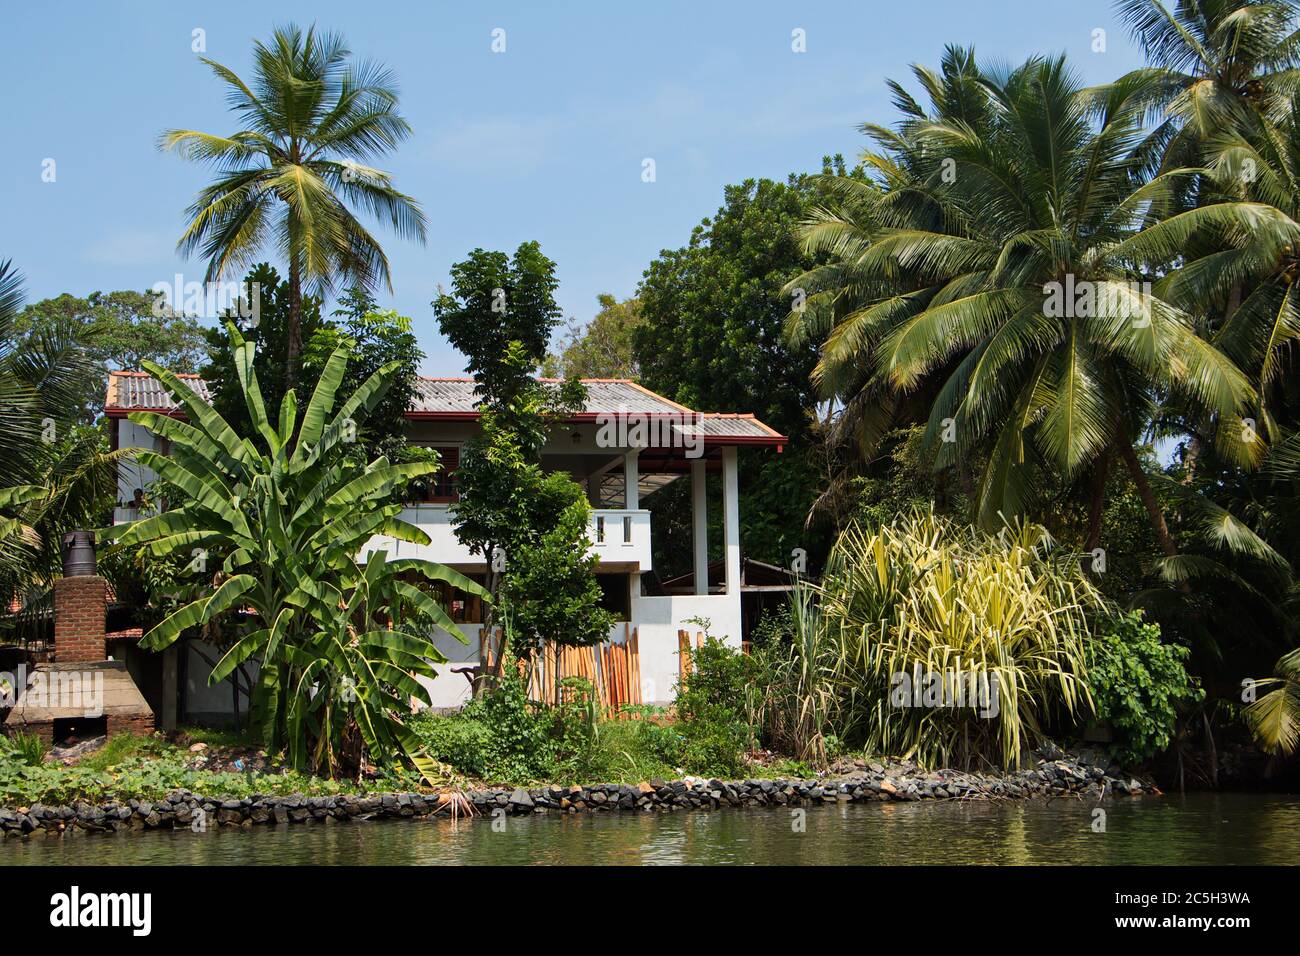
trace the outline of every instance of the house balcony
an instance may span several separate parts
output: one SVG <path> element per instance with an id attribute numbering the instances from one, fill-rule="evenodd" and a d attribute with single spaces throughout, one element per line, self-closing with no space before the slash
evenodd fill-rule
<path id="1" fill-rule="evenodd" d="M 385 536 L 374 536 L 365 547 L 362 554 L 383 550 L 392 558 L 423 558 L 466 570 L 481 570 L 484 558 L 473 553 L 456 538 L 449 505 L 438 503 L 407 504 L 399 515 L 400 519 L 418 527 L 430 537 L 429 545 L 419 545 Z M 598 556 L 601 571 L 645 572 L 651 570 L 651 543 L 650 512 L 638 509 L 598 509 L 591 512 L 588 533 L 591 550 Z"/>

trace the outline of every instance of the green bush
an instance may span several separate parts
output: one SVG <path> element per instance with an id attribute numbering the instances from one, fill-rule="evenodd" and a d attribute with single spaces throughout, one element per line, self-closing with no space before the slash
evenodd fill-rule
<path id="1" fill-rule="evenodd" d="M 444 716 L 418 715 L 409 723 L 429 755 L 461 774 L 491 783 L 525 784 L 543 781 L 558 783 L 631 782 L 688 773 L 711 776 L 735 776 L 745 772 L 744 757 L 756 741 L 752 718 L 757 668 L 751 658 L 711 637 L 693 653 L 694 672 L 679 688 L 675 724 L 654 708 L 638 708 L 624 719 L 605 719 L 589 681 L 574 677 L 563 681 L 563 703 L 553 706 L 528 700 L 523 680 L 508 665 L 498 687 L 466 705 L 459 713 Z"/>
<path id="2" fill-rule="evenodd" d="M 411 727 L 431 757 L 450 766 L 460 773 L 490 782 L 525 783 L 550 778 L 556 766 L 556 747 L 553 733 L 554 721 L 547 708 L 534 708 L 528 700 L 524 683 L 513 666 L 507 665 L 496 689 L 470 702 L 458 713 L 446 716 L 419 715 L 411 720 Z"/>
<path id="3" fill-rule="evenodd" d="M 558 707 L 527 701 L 522 681 L 507 679 L 495 690 L 467 704 L 459 713 L 442 716 L 419 714 L 409 724 L 431 756 L 466 776 L 492 783 L 527 784 L 544 781 L 558 783 L 631 782 L 675 775 L 682 764 L 683 741 L 677 727 L 665 724 L 661 710 L 638 707 L 639 713 L 626 719 L 605 719 L 594 699 L 592 685 L 578 677 L 564 680 L 565 700 Z"/>
<path id="4" fill-rule="evenodd" d="M 493 734 L 489 725 L 478 719 L 458 714 L 449 716 L 425 715 L 413 718 L 411 725 L 431 757 L 450 766 L 460 773 L 477 778 L 490 777 L 489 756 L 494 750 Z"/>
<path id="5" fill-rule="evenodd" d="M 1172 738 L 1180 705 L 1199 702 L 1204 696 L 1196 678 L 1189 676 L 1183 664 L 1190 652 L 1183 646 L 1161 643 L 1159 625 L 1143 623 L 1140 611 L 1114 618 L 1105 623 L 1103 630 L 1089 645 L 1088 681 L 1098 717 L 1109 722 L 1115 734 L 1111 749 L 1116 759 L 1126 763 L 1140 763 L 1166 748 Z"/>
<path id="6" fill-rule="evenodd" d="M 1044 528 L 1025 522 L 1010 523 L 996 536 L 929 512 L 916 512 L 879 527 L 849 526 L 837 540 L 815 593 L 817 608 L 798 661 L 804 689 L 792 699 L 810 701 L 816 713 L 797 736 L 809 741 L 815 731 L 871 753 L 912 758 L 925 767 L 1018 766 L 1024 752 L 1041 741 L 1043 727 L 1090 711 L 1084 676 L 1091 614 L 1105 606 L 1099 591 L 1082 575 L 1077 557 L 1056 548 Z M 927 701 L 925 687 L 937 687 L 940 691 Z M 786 717 L 786 726 L 799 727 L 794 717 Z"/>
<path id="7" fill-rule="evenodd" d="M 0 734 L 0 758 L 16 761 L 24 765 L 33 767 L 40 766 L 43 762 L 47 751 L 44 742 L 37 736 L 19 732 L 10 737 Z"/>
<path id="8" fill-rule="evenodd" d="M 0 806 L 13 807 L 34 803 L 67 804 L 82 800 L 100 802 L 133 798 L 158 800 L 174 789 L 187 789 L 205 796 L 239 798 L 256 794 L 283 795 L 298 792 L 317 796 L 357 791 L 354 784 L 332 781 L 293 772 L 216 772 L 190 769 L 187 764 L 192 755 L 158 738 L 120 735 L 73 767 L 60 764 L 25 765 L 0 749 Z M 7 742 L 0 747 L 13 747 Z"/>
<path id="9" fill-rule="evenodd" d="M 756 745 L 754 718 L 757 668 L 755 660 L 706 633 L 704 644 L 692 651 L 692 673 L 678 685 L 675 707 L 678 720 L 677 729 L 682 739 L 680 760 L 685 771 L 695 774 L 719 776 L 738 776 L 745 771 L 744 755 Z"/>

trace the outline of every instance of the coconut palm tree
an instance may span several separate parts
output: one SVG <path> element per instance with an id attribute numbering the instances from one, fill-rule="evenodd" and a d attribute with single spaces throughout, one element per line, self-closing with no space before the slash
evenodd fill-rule
<path id="1" fill-rule="evenodd" d="M 254 42 L 254 75 L 250 84 L 223 64 L 202 58 L 227 88 L 228 101 L 242 128 L 224 136 L 183 129 L 167 130 L 159 146 L 215 168 L 217 178 L 200 192 L 186 213 L 192 218 L 177 244 L 182 253 L 200 252 L 208 261 L 208 282 L 252 264 L 266 244 L 272 244 L 287 263 L 291 302 L 286 360 L 286 388 L 295 385 L 302 347 L 300 323 L 303 290 L 323 297 L 339 284 L 371 289 L 381 280 L 391 288 L 388 259 L 380 245 L 351 210 L 359 207 L 388 225 L 401 237 L 425 240 L 426 220 L 417 200 L 396 190 L 388 173 L 367 164 L 391 151 L 410 134 L 410 127 L 397 111 L 397 91 L 390 70 L 368 62 L 353 63 L 342 37 L 292 25 L 276 29 L 269 43 Z"/>
<path id="2" fill-rule="evenodd" d="M 789 283 L 809 292 L 806 310 L 790 315 L 793 335 L 828 330 L 817 375 L 824 389 L 851 406 L 860 396 L 837 391 L 847 381 L 884 410 L 930 388 L 926 435 L 938 468 L 968 459 L 979 450 L 989 456 L 978 492 L 978 516 L 987 527 L 1022 511 L 1048 480 L 1072 482 L 1112 457 L 1126 465 L 1150 518 L 1157 544 L 1167 556 L 1178 551 L 1135 450 L 1158 400 L 1171 394 L 1213 410 L 1221 426 L 1239 423 L 1252 391 L 1246 378 L 1224 354 L 1197 336 L 1191 316 L 1152 293 L 1153 269 L 1162 264 L 1143 243 L 1143 222 L 1170 200 L 1181 169 L 1144 181 L 1135 147 L 1142 140 L 1145 86 L 1137 80 L 1115 84 L 1102 95 L 1083 88 L 1061 59 L 1032 59 L 1014 70 L 981 71 L 968 51 L 949 49 L 940 74 L 916 70 L 932 102 L 928 112 L 898 84 L 891 85 L 905 119 L 895 128 L 863 127 L 880 148 L 863 156 L 878 183 L 827 182 L 841 201 L 817 211 L 803 233 L 808 250 L 832 260 Z M 1276 219 L 1267 208 L 1231 204 L 1195 211 L 1183 230 L 1209 226 L 1219 217 Z M 1241 459 L 1250 453 L 1223 433 L 1224 454 Z"/>
<path id="3" fill-rule="evenodd" d="M 1265 133 L 1226 129 L 1208 137 L 1205 143 L 1206 166 L 1225 194 L 1236 186 L 1269 211 L 1266 222 L 1223 219 L 1225 228 L 1203 231 L 1200 238 L 1212 238 L 1212 246 L 1202 248 L 1161 282 L 1159 293 L 1189 310 L 1231 302 L 1226 319 L 1209 328 L 1215 343 L 1255 380 L 1261 433 L 1271 441 L 1280 431 L 1272 411 L 1272 400 L 1284 386 L 1285 373 L 1295 366 L 1290 353 L 1300 331 L 1300 179 L 1300 101 L 1298 97 L 1291 111 Z M 1248 208 L 1241 202 L 1232 208 Z"/>
<path id="4" fill-rule="evenodd" d="M 50 584 L 60 573 L 60 544 L 63 531 L 98 526 L 111 509 L 116 490 L 117 453 L 104 450 L 102 434 L 75 421 L 86 380 L 99 376 L 101 369 L 78 336 L 85 335 L 69 323 L 55 324 L 20 338 L 14 333 L 15 321 L 23 303 L 22 278 L 9 261 L 0 261 L 0 597 L 6 610 L 15 596 L 24 610 L 15 620 L 20 630 L 33 623 L 34 613 L 45 605 Z"/>
<path id="5" fill-rule="evenodd" d="M 1252 132 L 1266 129 L 1286 113 L 1300 82 L 1300 35 L 1295 28 L 1296 4 L 1291 0 L 1177 0 L 1168 6 L 1161 0 L 1117 0 L 1116 11 L 1145 52 L 1150 65 L 1127 75 L 1120 83 L 1141 85 L 1143 101 L 1159 119 L 1138 151 L 1159 170 L 1196 164 L 1201 142 L 1226 128 Z"/>
<path id="6" fill-rule="evenodd" d="M 1175 206 L 1182 209 L 1222 202 L 1255 200 L 1270 203 L 1294 219 L 1294 200 L 1285 197 L 1285 179 L 1295 171 L 1285 152 L 1294 132 L 1294 100 L 1300 92 L 1300 36 L 1293 0 L 1184 0 L 1167 7 L 1158 0 L 1121 0 L 1116 8 L 1146 52 L 1151 65 L 1128 75 L 1121 83 L 1138 84 L 1158 121 L 1139 150 L 1153 171 L 1208 164 L 1214 172 L 1182 177 Z M 1279 284 L 1264 278 L 1264 289 L 1254 285 L 1262 271 L 1248 263 L 1262 255 L 1270 267 L 1287 258 L 1283 250 L 1293 243 L 1291 228 L 1255 236 L 1231 225 L 1226 229 L 1204 228 L 1180 238 L 1179 260 L 1200 262 L 1161 291 L 1194 317 L 1203 336 L 1212 339 L 1259 382 L 1261 397 L 1276 380 L 1286 338 L 1286 297 L 1279 297 Z M 1173 431 L 1191 436 L 1183 461 L 1193 471 L 1203 446 L 1200 434 L 1206 424 L 1204 411 L 1186 407 L 1169 410 Z M 1260 408 L 1269 437 L 1277 431 L 1266 407 Z"/>

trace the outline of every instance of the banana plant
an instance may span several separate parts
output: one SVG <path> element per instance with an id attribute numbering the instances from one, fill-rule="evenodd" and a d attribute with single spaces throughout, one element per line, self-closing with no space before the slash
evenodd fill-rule
<path id="1" fill-rule="evenodd" d="M 435 561 L 389 560 L 383 551 L 361 560 L 362 548 L 374 534 L 424 545 L 430 540 L 418 527 L 401 520 L 393 495 L 411 479 L 436 471 L 436 462 L 392 464 L 383 456 L 365 465 L 346 453 L 356 436 L 356 422 L 374 408 L 391 384 L 399 363 L 385 364 L 335 410 L 336 392 L 346 369 L 346 349 L 333 352 L 299 421 L 295 393 L 285 395 L 276 422 L 269 419 L 254 371 L 254 346 L 228 325 L 234 362 L 255 435 L 242 438 L 214 409 L 172 373 L 150 362 L 143 363 L 185 413 L 185 420 L 145 411 L 131 414 L 129 419 L 171 442 L 170 455 L 141 450 L 135 458 L 177 491 L 171 510 L 111 529 L 118 548 L 140 548 L 152 556 L 189 555 L 191 569 L 212 583 L 202 596 L 178 609 L 145 634 L 141 645 L 156 651 L 220 618 L 238 616 L 237 637 L 209 676 L 216 684 L 246 660 L 258 663 L 259 672 L 252 700 L 253 716 L 268 747 L 285 750 L 293 766 L 331 773 L 359 763 L 361 746 L 378 762 L 404 752 L 419 768 L 422 761 L 401 718 L 416 704 L 431 702 L 418 677 L 433 677 L 433 664 L 447 660 L 426 636 L 437 626 L 460 638 L 458 628 L 422 584 L 444 582 L 488 600 L 487 592 L 471 580 Z"/>

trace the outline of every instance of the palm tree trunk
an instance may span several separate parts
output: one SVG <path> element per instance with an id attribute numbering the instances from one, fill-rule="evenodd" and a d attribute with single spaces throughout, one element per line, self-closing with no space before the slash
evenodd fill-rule
<path id="1" fill-rule="evenodd" d="M 297 382 L 302 348 L 301 315 L 302 311 L 301 280 L 299 266 L 291 260 L 289 267 L 289 306 L 286 331 L 285 382 L 286 392 L 295 387 Z"/>
<path id="2" fill-rule="evenodd" d="M 1131 443 L 1122 438 L 1117 444 L 1119 453 L 1123 459 L 1149 517 L 1157 543 L 1165 556 L 1174 556 L 1178 553 L 1176 545 L 1169 531 L 1163 511 L 1152 490 Z"/>
<path id="3" fill-rule="evenodd" d="M 1093 481 L 1087 528 L 1084 546 L 1084 552 L 1091 552 L 1099 546 L 1102 528 L 1105 489 L 1109 471 L 1111 456 L 1108 451 L 1099 459 L 1094 467 Z"/>

